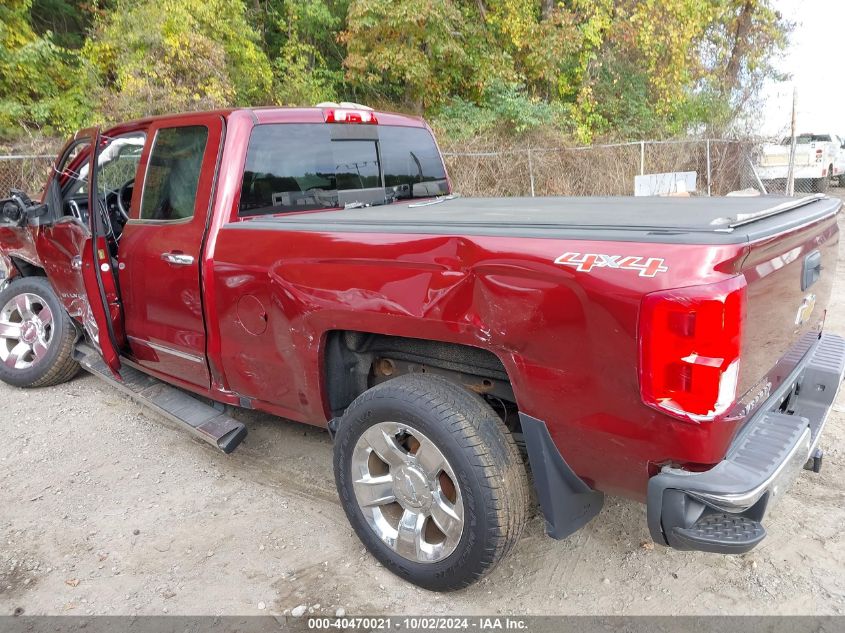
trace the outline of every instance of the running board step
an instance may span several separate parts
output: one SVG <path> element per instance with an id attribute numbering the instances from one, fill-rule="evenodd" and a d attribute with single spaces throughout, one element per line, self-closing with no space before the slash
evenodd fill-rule
<path id="1" fill-rule="evenodd" d="M 116 380 L 108 367 L 96 351 L 86 345 L 79 345 L 76 350 L 75 358 L 85 370 L 126 394 L 141 404 L 150 408 L 201 439 L 212 444 L 227 454 L 232 452 L 247 435 L 247 429 L 243 423 L 239 422 L 181 389 L 170 385 L 124 363 L 120 372 L 123 382 Z"/>
<path id="2" fill-rule="evenodd" d="M 674 532 L 677 539 L 693 545 L 692 549 L 711 552 L 740 554 L 750 551 L 766 536 L 766 530 L 759 522 L 744 516 L 727 513 L 705 515 L 689 528 L 674 527 Z"/>

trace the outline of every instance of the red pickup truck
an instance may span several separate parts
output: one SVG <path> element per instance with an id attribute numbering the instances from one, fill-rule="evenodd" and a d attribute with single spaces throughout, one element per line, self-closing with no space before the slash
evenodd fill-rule
<path id="1" fill-rule="evenodd" d="M 517 541 L 529 512 L 532 486 L 551 537 L 564 538 L 598 515 L 606 492 L 646 501 L 648 526 L 655 541 L 677 549 L 745 553 L 765 537 L 764 515 L 803 468 L 820 468 L 819 437 L 843 376 L 845 339 L 821 331 L 837 258 L 839 201 L 820 195 L 804 198 L 544 198 L 462 199 L 455 196 L 431 131 L 421 119 L 345 105 L 302 109 L 241 109 L 144 119 L 105 130 L 82 130 L 62 150 L 40 202 L 17 191 L 3 201 L 0 252 L 7 274 L 0 297 L 0 380 L 24 388 L 68 381 L 82 366 L 229 453 L 247 434 L 228 406 L 256 409 L 328 429 L 334 439 L 334 466 L 339 497 L 359 538 L 387 568 L 416 584 L 439 591 L 466 586 L 488 572 Z"/>

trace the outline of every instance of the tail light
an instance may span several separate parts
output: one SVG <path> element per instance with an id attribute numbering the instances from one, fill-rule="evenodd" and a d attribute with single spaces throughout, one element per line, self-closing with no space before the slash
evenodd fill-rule
<path id="1" fill-rule="evenodd" d="M 815 152 L 815 159 L 817 162 L 821 162 L 823 157 L 823 150 L 821 149 L 816 149 Z"/>
<path id="2" fill-rule="evenodd" d="M 740 363 L 740 354 L 746 299 L 746 281 L 742 275 L 721 282 L 651 293 L 642 298 L 639 329 L 640 361 L 639 372 L 641 396 L 645 404 L 678 418 L 693 422 L 712 420 L 725 413 L 735 401 Z"/>
<path id="3" fill-rule="evenodd" d="M 349 109 L 332 108 L 324 110 L 324 119 L 326 123 L 348 123 L 371 124 L 377 124 L 378 122 L 374 112 L 364 109 Z"/>

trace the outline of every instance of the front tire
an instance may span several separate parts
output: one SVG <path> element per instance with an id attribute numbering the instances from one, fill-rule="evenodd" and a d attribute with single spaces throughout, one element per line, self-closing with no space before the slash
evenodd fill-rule
<path id="1" fill-rule="evenodd" d="M 65 382 L 76 376 L 80 367 L 73 358 L 74 345 L 77 339 L 77 332 L 70 318 L 47 280 L 42 277 L 26 277 L 15 280 L 0 292 L 0 380 L 13 386 L 26 388 L 51 386 Z"/>
<path id="2" fill-rule="evenodd" d="M 481 397 L 439 376 L 412 374 L 393 379 L 369 389 L 351 404 L 338 425 L 334 455 L 336 485 L 349 521 L 365 546 L 386 568 L 406 580 L 429 590 L 444 591 L 464 588 L 487 574 L 511 549 L 519 539 L 527 517 L 529 503 L 527 473 L 513 439 L 502 421 Z"/>

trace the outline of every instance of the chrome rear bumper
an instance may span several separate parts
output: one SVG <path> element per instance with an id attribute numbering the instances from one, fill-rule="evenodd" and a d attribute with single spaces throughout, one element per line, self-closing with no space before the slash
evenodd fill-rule
<path id="1" fill-rule="evenodd" d="M 766 533 L 762 521 L 767 511 L 791 486 L 815 450 L 845 372 L 845 338 L 824 333 L 802 359 L 790 376 L 753 416 L 735 438 L 724 460 L 706 472 L 693 472 L 667 467 L 650 480 L 647 500 L 649 529 L 655 541 L 677 549 L 732 553 L 742 553 L 751 549 L 762 540 Z"/>

